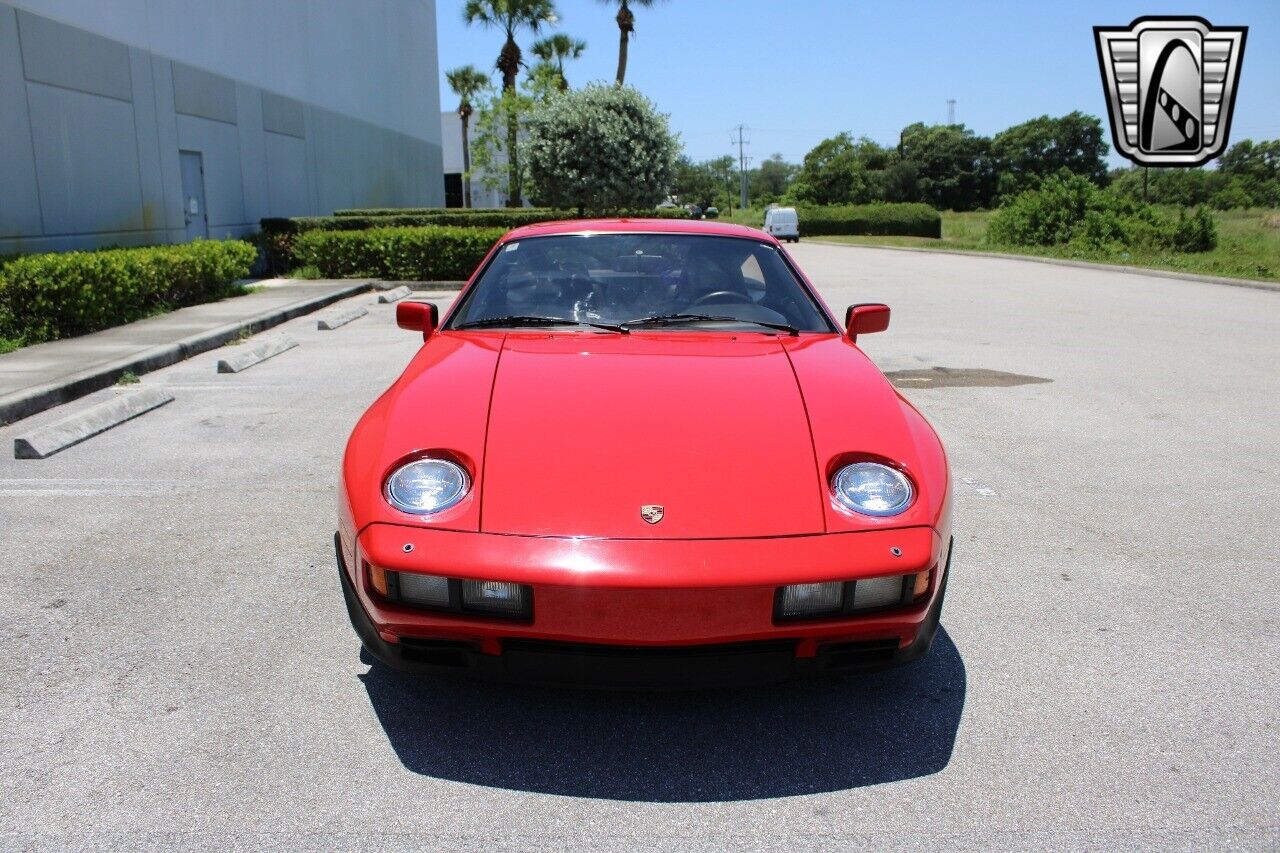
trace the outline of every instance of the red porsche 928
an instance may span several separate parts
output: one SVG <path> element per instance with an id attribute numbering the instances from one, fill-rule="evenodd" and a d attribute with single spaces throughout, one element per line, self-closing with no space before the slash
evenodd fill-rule
<path id="1" fill-rule="evenodd" d="M 398 325 L 423 334 L 423 344 L 400 377 L 362 416 L 348 441 L 342 466 L 337 555 L 350 620 L 369 653 L 390 667 L 416 671 L 460 670 L 512 679 L 650 687 L 676 682 L 706 685 L 882 667 L 912 660 L 927 652 L 938 625 L 951 559 L 950 476 L 944 449 L 931 427 L 856 345 L 861 335 L 887 329 L 890 309 L 878 303 L 852 306 L 842 328 L 775 238 L 747 227 L 680 220 L 597 220 L 531 225 L 510 232 L 495 245 L 440 323 L 434 305 L 406 301 L 397 305 Z"/>

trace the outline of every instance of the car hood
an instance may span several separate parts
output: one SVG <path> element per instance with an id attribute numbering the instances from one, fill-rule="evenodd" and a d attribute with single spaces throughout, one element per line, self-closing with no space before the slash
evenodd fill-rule
<path id="1" fill-rule="evenodd" d="M 481 498 L 481 530 L 495 533 L 662 538 L 718 538 L 816 533 L 824 531 L 823 500 L 804 403 L 787 355 L 777 337 L 751 334 L 730 341 L 721 336 L 663 333 L 622 336 L 508 336 L 498 362 L 491 397 Z M 642 517 L 642 507 L 661 507 L 661 519 L 651 523 Z"/>
<path id="2" fill-rule="evenodd" d="M 945 499 L 946 463 L 936 436 L 862 352 L 836 335 L 777 336 L 751 333 L 635 333 L 628 335 L 445 332 L 428 341 L 399 380 L 365 413 L 348 444 L 344 468 L 357 528 L 379 521 L 499 534 L 652 539 L 689 539 L 790 536 L 932 523 Z M 856 516 L 836 508 L 827 488 L 828 476 L 851 454 L 893 460 L 922 487 L 918 505 L 895 519 Z M 398 463 L 426 452 L 457 457 L 474 474 L 472 493 L 455 508 L 430 518 L 407 516 L 388 506 L 381 494 L 382 481 Z M 644 507 L 661 507 L 661 518 L 649 521 L 641 514 Z"/>

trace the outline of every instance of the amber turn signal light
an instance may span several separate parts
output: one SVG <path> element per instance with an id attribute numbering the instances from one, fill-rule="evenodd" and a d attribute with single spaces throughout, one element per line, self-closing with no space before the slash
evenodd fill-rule
<path id="1" fill-rule="evenodd" d="M 382 567 L 365 562 L 366 569 L 367 569 L 370 587 L 376 592 L 383 597 L 388 597 L 388 593 L 386 573 Z"/>

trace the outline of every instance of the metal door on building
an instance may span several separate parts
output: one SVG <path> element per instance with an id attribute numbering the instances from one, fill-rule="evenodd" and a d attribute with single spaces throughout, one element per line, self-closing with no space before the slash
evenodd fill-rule
<path id="1" fill-rule="evenodd" d="M 201 151 L 180 151 L 183 204 L 187 240 L 209 237 L 209 226 L 205 196 L 204 175 Z"/>

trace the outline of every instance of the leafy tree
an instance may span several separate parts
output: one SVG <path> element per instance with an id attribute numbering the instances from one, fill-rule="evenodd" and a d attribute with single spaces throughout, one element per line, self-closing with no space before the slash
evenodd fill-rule
<path id="1" fill-rule="evenodd" d="M 903 162 L 910 163 L 915 168 L 920 199 L 940 209 L 967 210 L 990 206 L 995 190 L 995 174 L 990 153 L 991 140 L 976 135 L 962 125 L 927 125 L 916 123 L 903 129 L 900 139 L 900 155 Z"/>
<path id="2" fill-rule="evenodd" d="M 724 206 L 728 212 L 732 213 L 736 190 L 738 184 L 737 165 L 736 159 L 728 154 L 720 157 L 707 161 L 706 166 L 717 188 L 717 196 L 721 191 Z"/>
<path id="3" fill-rule="evenodd" d="M 801 203 L 822 205 L 827 204 L 866 203 L 871 197 L 865 166 L 860 156 L 859 143 L 854 141 L 849 133 L 843 132 L 834 137 L 823 140 L 806 154 L 787 195 L 791 200 Z"/>
<path id="4" fill-rule="evenodd" d="M 681 203 L 698 205 L 704 209 L 711 205 L 718 192 L 722 187 L 715 173 L 707 162 L 695 163 L 686 156 L 679 156 L 676 161 L 671 192 Z"/>
<path id="5" fill-rule="evenodd" d="M 538 93 L 559 92 L 551 77 L 545 75 L 526 82 L 526 91 L 500 91 L 483 103 L 477 111 L 472 142 L 472 156 L 473 170 L 487 189 L 507 193 L 507 206 L 513 206 L 510 200 L 513 189 L 522 199 L 528 190 L 527 170 L 517 150 L 516 156 L 511 156 L 509 128 L 513 120 L 519 128 L 524 124 L 539 102 Z"/>
<path id="6" fill-rule="evenodd" d="M 1157 204 L 1191 207 L 1207 203 L 1226 183 L 1226 177 L 1218 170 L 1191 168 L 1149 169 L 1135 167 L 1111 171 L 1109 178 L 1109 191 L 1139 201 L 1147 201 Z"/>
<path id="7" fill-rule="evenodd" d="M 519 70 L 523 63 L 521 51 L 516 41 L 516 33 L 526 29 L 536 34 L 544 24 L 553 24 L 557 19 L 554 3 L 550 0 L 466 0 L 463 15 L 467 23 L 503 30 L 506 38 L 495 65 L 503 76 L 503 94 L 515 94 Z M 508 206 L 519 208 L 522 204 L 517 142 L 519 133 L 520 114 L 508 110 L 506 150 L 508 154 Z"/>
<path id="8" fill-rule="evenodd" d="M 903 160 L 893 152 L 888 165 L 885 169 L 869 173 L 872 182 L 872 194 L 875 199 L 891 202 L 915 202 L 920 200 L 917 170 L 915 164 Z"/>
<path id="9" fill-rule="evenodd" d="M 649 207 L 663 200 L 673 183 L 677 144 L 668 127 L 667 116 L 658 113 L 651 102 L 632 88 L 596 84 L 555 98 L 529 116 L 524 150 L 534 197 L 542 205 L 600 212 Z"/>
<path id="10" fill-rule="evenodd" d="M 562 86 L 564 78 L 554 65 L 545 61 L 540 61 L 529 68 L 523 86 L 524 92 L 530 96 L 534 107 L 538 104 L 547 102 L 566 91 Z"/>
<path id="11" fill-rule="evenodd" d="M 468 208 L 472 207 L 471 175 L 471 157 L 469 137 L 469 123 L 474 110 L 474 101 L 491 87 L 488 76 L 471 64 L 446 71 L 446 79 L 449 86 L 459 99 L 457 113 L 461 121 L 462 145 L 464 164 L 464 196 L 463 205 Z"/>
<path id="12" fill-rule="evenodd" d="M 1219 210 L 1227 210 L 1241 208 L 1247 208 L 1253 205 L 1253 198 L 1247 190 L 1243 181 L 1233 177 L 1226 181 L 1225 185 L 1211 196 L 1208 200 L 1208 204 L 1212 207 Z"/>
<path id="13" fill-rule="evenodd" d="M 1266 207 L 1280 206 L 1280 140 L 1256 142 L 1247 139 L 1233 145 L 1221 158 L 1219 168 L 1228 179 L 1238 180 L 1240 188 L 1250 196 L 1251 206 Z"/>
<path id="14" fill-rule="evenodd" d="M 545 63 L 549 63 L 554 69 L 558 76 L 559 88 L 563 91 L 567 91 L 569 87 L 564 71 L 564 65 L 567 60 L 575 60 L 581 57 L 587 46 L 586 41 L 574 38 L 562 33 L 557 33 L 536 42 L 531 46 L 531 52 Z"/>
<path id="15" fill-rule="evenodd" d="M 1107 174 L 1105 160 L 1108 150 L 1099 118 L 1076 111 L 1059 118 L 1044 115 L 1007 129 L 995 135 L 991 141 L 991 153 L 999 174 L 997 190 L 1001 195 L 1014 194 L 1036 187 L 1044 177 L 1057 174 L 1063 169 L 1086 178 L 1099 186 L 1105 183 Z"/>
<path id="16" fill-rule="evenodd" d="M 797 171 L 798 167 L 785 161 L 781 154 L 776 153 L 748 172 L 748 182 L 753 203 L 768 203 L 776 201 L 783 196 Z"/>
<path id="17" fill-rule="evenodd" d="M 635 31 L 634 24 L 634 16 L 631 10 L 631 6 L 648 8 L 655 4 L 656 0 L 600 0 L 606 4 L 618 6 L 618 12 L 615 19 L 620 31 L 619 56 L 616 77 L 616 83 L 620 86 L 624 84 L 628 57 L 629 37 Z"/>
<path id="18" fill-rule="evenodd" d="M 899 153 L 865 137 L 854 139 L 851 134 L 845 132 L 821 142 L 806 155 L 787 193 L 788 198 L 796 203 L 815 204 L 859 204 L 887 198 L 894 200 L 914 200 L 914 168 L 902 168 Z"/>
<path id="19" fill-rule="evenodd" d="M 893 149 L 883 146 L 864 136 L 853 142 L 852 147 L 854 155 L 860 164 L 868 171 L 879 171 L 890 167 L 896 159 L 896 153 Z"/>

